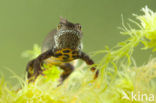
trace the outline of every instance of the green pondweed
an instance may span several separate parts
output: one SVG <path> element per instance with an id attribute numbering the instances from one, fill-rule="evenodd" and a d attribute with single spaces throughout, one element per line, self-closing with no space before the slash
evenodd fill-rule
<path id="1" fill-rule="evenodd" d="M 156 102 L 156 62 L 156 58 L 152 58 L 147 64 L 139 67 L 136 66 L 132 56 L 134 50 L 136 46 L 141 43 L 144 45 L 143 49 L 147 49 L 151 48 L 156 52 L 156 13 L 151 10 L 147 6 L 142 9 L 144 14 L 140 16 L 140 15 L 133 14 L 139 22 L 129 19 L 132 23 L 136 24 L 137 28 L 133 28 L 131 25 L 125 26 L 124 22 L 122 23 L 123 25 L 121 29 L 121 34 L 129 35 L 128 39 L 119 43 L 111 49 L 107 47 L 103 50 L 95 52 L 95 55 L 98 55 L 99 53 L 103 54 L 103 57 L 97 65 L 97 69 L 100 69 L 100 74 L 97 80 L 93 80 L 94 74 L 87 69 L 83 69 L 88 67 L 84 64 L 78 64 L 76 69 L 74 73 L 72 73 L 70 77 L 64 82 L 64 84 L 59 87 L 57 87 L 58 80 L 61 70 L 54 66 L 50 67 L 47 65 L 44 66 L 49 70 L 45 71 L 46 77 L 40 76 L 34 83 L 27 85 L 26 79 L 22 85 L 22 88 L 16 91 L 8 87 L 8 86 L 3 78 L 0 79 L 0 102 L 5 103 L 141 103 Z M 34 50 L 30 51 L 26 51 L 23 55 L 31 59 L 35 57 L 40 54 L 40 47 L 35 44 Z"/>

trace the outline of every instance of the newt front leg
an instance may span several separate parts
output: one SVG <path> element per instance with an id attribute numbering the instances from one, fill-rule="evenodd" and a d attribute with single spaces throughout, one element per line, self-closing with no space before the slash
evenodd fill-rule
<path id="1" fill-rule="evenodd" d="M 85 53 L 81 51 L 80 50 L 78 57 L 78 58 L 83 60 L 87 63 L 85 64 L 92 65 L 94 64 L 94 61 Z M 96 79 L 98 77 L 99 71 L 98 69 L 95 74 L 94 79 Z M 93 72 L 97 69 L 94 67 L 92 67 L 91 70 Z"/>
<path id="2" fill-rule="evenodd" d="M 41 65 L 44 60 L 52 56 L 54 56 L 53 49 L 52 51 L 51 49 L 47 51 L 38 56 L 36 59 L 31 60 L 28 64 L 26 69 L 28 73 L 28 82 L 34 81 L 37 77 L 38 75 L 42 74 L 42 72 Z"/>

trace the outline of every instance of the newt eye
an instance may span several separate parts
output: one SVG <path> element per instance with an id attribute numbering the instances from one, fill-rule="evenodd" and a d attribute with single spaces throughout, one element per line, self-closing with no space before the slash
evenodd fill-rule
<path id="1" fill-rule="evenodd" d="M 58 31 L 62 26 L 62 24 L 58 24 L 57 29 Z"/>
<path id="2" fill-rule="evenodd" d="M 77 25 L 77 27 L 80 31 L 81 29 L 81 25 Z"/>

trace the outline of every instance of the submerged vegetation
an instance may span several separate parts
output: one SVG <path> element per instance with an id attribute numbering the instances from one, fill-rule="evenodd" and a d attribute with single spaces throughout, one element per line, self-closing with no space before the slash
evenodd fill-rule
<path id="1" fill-rule="evenodd" d="M 137 20 L 129 20 L 137 26 L 133 27 L 129 25 L 125 25 L 123 21 L 122 22 L 121 34 L 129 36 L 128 39 L 119 43 L 111 49 L 107 47 L 103 50 L 95 52 L 94 56 L 100 54 L 104 56 L 97 65 L 97 67 L 100 71 L 99 77 L 97 80 L 93 80 L 94 74 L 90 70 L 84 68 L 89 68 L 85 64 L 81 64 L 76 62 L 77 67 L 74 73 L 72 73 L 70 77 L 65 81 L 63 85 L 57 87 L 58 81 L 59 76 L 62 71 L 58 68 L 54 66 L 52 67 L 45 65 L 48 70 L 44 72 L 46 75 L 46 77 L 40 76 L 36 81 L 36 82 L 28 85 L 26 81 L 18 77 L 19 82 L 22 88 L 17 91 L 13 90 L 10 86 L 8 86 L 3 78 L 0 79 L 0 103 L 145 103 L 152 102 L 152 103 L 156 102 L 156 58 L 151 58 L 146 65 L 143 65 L 139 67 L 135 64 L 135 61 L 132 55 L 135 49 L 139 44 L 143 44 L 142 49 L 147 49 L 152 48 L 154 53 L 156 50 L 156 13 L 151 10 L 147 7 L 144 7 L 142 10 L 144 14 L 142 15 L 138 15 L 134 14 Z M 26 51 L 23 55 L 31 59 L 35 57 L 40 54 L 40 48 L 36 44 L 33 51 Z M 135 21 L 140 20 L 137 22 Z"/>

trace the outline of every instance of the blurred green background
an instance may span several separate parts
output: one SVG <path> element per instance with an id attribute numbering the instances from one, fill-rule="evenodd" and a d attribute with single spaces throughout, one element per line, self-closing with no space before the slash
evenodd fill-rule
<path id="1" fill-rule="evenodd" d="M 9 77 L 12 75 L 4 68 L 7 67 L 11 69 L 20 76 L 24 77 L 25 69 L 26 65 L 28 61 L 27 59 L 21 57 L 21 53 L 26 50 L 32 50 L 33 44 L 37 43 L 37 44 L 41 45 L 44 38 L 49 31 L 57 26 L 60 16 L 67 18 L 70 21 L 77 23 L 77 22 L 81 24 L 84 35 L 83 39 L 84 49 L 85 52 L 90 52 L 104 49 L 106 45 L 113 47 L 117 43 L 127 38 L 124 36 L 120 35 L 118 27 L 121 26 L 121 14 L 123 14 L 125 22 L 129 20 L 126 18 L 134 18 L 131 13 L 141 14 L 140 9 L 146 5 L 154 11 L 156 11 L 156 0 L 0 0 L 0 65 L 1 73 L 7 77 Z M 140 64 L 144 63 L 148 60 L 151 53 L 150 51 L 142 51 L 138 48 L 134 55 L 139 65 Z M 100 60 L 99 56 L 93 58 L 97 63 L 99 59 Z"/>

